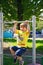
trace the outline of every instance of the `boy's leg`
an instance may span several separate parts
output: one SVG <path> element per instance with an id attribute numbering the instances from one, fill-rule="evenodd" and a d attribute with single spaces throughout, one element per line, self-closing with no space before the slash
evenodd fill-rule
<path id="1" fill-rule="evenodd" d="M 17 57 L 15 54 L 15 53 L 18 48 L 15 46 L 11 47 L 10 46 L 10 51 L 13 56 L 14 60 L 14 63 L 16 63 Z"/>
<path id="2" fill-rule="evenodd" d="M 19 65 L 24 65 L 24 62 L 22 56 L 17 56 L 17 58 L 19 61 Z"/>
<path id="3" fill-rule="evenodd" d="M 15 51 L 11 48 L 13 47 L 10 47 L 10 51 L 13 56 L 15 55 Z"/>
<path id="4" fill-rule="evenodd" d="M 24 62 L 22 58 L 22 54 L 27 50 L 25 48 L 21 48 L 16 51 L 17 58 L 19 61 L 19 65 L 24 65 Z"/>

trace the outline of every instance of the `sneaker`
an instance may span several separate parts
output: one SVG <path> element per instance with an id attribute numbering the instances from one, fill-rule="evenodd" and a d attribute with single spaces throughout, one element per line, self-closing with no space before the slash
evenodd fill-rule
<path id="1" fill-rule="evenodd" d="M 17 58 L 18 57 L 14 58 L 14 64 L 16 64 Z"/>
<path id="2" fill-rule="evenodd" d="M 19 61 L 19 65 L 24 65 L 24 61 Z"/>

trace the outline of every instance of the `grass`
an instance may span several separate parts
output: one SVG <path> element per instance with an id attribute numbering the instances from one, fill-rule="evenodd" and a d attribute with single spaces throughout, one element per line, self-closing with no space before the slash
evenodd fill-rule
<path id="1" fill-rule="evenodd" d="M 16 40 L 15 42 L 6 42 L 4 43 L 8 43 L 4 45 L 8 47 L 12 46 L 16 46 L 17 44 Z M 37 42 L 36 40 L 36 48 L 40 46 L 43 46 L 43 40 L 40 41 L 39 39 Z M 27 42 L 27 47 L 32 48 L 32 40 L 31 40 Z"/>
<path id="2" fill-rule="evenodd" d="M 4 56 L 3 60 L 4 58 L 3 63 L 3 65 L 15 65 L 19 65 L 18 60 L 16 64 L 14 64 L 13 58 L 11 57 L 9 57 L 5 55 Z M 26 61 L 24 64 L 25 65 L 27 65 Z"/>
<path id="3" fill-rule="evenodd" d="M 9 43 L 8 45 L 16 45 L 16 39 L 12 38 L 4 38 L 3 41 Z M 43 45 L 43 40 L 36 40 L 36 48 L 38 43 L 38 45 Z M 27 43 L 28 47 L 32 47 L 32 40 L 30 39 L 29 38 Z"/>
<path id="4" fill-rule="evenodd" d="M 4 65 L 14 65 L 12 57 L 6 56 L 4 55 L 3 59 L 4 58 L 3 62 L 4 60 L 3 64 L 4 62 Z M 39 51 L 41 52 L 39 53 L 43 52 L 43 40 L 37 40 L 36 43 L 36 49 Z M 7 47 L 14 46 L 17 44 L 16 41 L 17 40 L 13 41 L 15 40 L 8 42 L 9 41 L 4 42 L 7 43 L 5 46 L 7 45 Z M 32 40 L 28 40 L 27 45 L 29 48 L 32 48 Z M 17 64 L 15 64 L 16 65 L 19 65 L 17 60 Z M 26 61 L 24 65 L 27 65 Z"/>

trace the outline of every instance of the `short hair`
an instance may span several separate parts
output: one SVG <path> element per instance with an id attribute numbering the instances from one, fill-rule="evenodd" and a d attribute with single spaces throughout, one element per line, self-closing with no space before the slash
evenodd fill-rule
<path id="1" fill-rule="evenodd" d="M 20 26 L 25 26 L 23 27 L 27 28 L 27 24 L 21 23 Z"/>

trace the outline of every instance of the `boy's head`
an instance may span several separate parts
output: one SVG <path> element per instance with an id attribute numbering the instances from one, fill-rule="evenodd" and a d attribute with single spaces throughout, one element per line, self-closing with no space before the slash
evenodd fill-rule
<path id="1" fill-rule="evenodd" d="M 20 30 L 25 31 L 27 30 L 27 25 L 23 23 L 21 23 L 20 26 Z"/>

